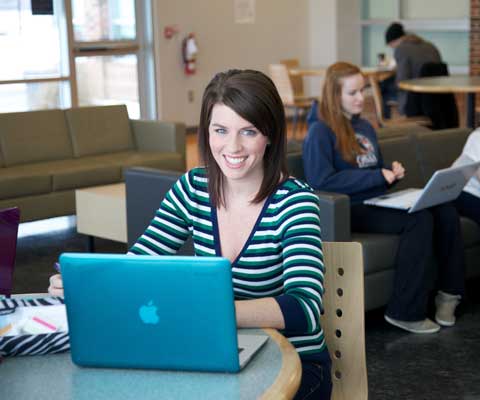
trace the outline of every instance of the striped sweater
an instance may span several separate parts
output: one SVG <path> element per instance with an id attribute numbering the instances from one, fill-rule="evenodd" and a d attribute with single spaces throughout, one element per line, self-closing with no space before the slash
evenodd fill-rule
<path id="1" fill-rule="evenodd" d="M 326 348 L 324 337 L 319 321 L 322 304 L 324 268 L 320 232 L 318 199 L 309 186 L 293 178 L 289 178 L 278 186 L 275 192 L 267 199 L 252 231 L 237 259 L 232 262 L 233 285 L 236 299 L 250 299 L 273 297 L 278 303 L 282 311 L 285 323 L 283 333 L 297 349 L 302 359 L 321 360 L 325 358 Z M 163 255 L 176 253 L 189 235 L 193 235 L 195 254 L 199 256 L 221 256 L 216 209 L 212 208 L 209 200 L 208 183 L 205 168 L 196 168 L 182 176 L 167 194 L 150 225 L 130 250 L 129 254 Z"/>

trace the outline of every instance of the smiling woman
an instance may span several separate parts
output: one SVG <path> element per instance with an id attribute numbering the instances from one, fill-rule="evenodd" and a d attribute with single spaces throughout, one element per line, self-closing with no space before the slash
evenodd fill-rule
<path id="1" fill-rule="evenodd" d="M 296 399 L 303 399 L 309 394 L 318 399 L 329 399 L 331 390 L 330 361 L 320 320 L 322 308 L 324 266 L 321 240 L 318 198 L 309 186 L 289 175 L 286 166 L 286 132 L 283 105 L 273 82 L 261 72 L 249 70 L 232 70 L 215 75 L 204 92 L 199 128 L 200 153 L 207 167 L 192 169 L 181 177 L 167 194 L 150 224 L 130 250 L 131 255 L 163 255 L 176 253 L 188 237 L 192 235 L 196 256 L 222 256 L 231 262 L 235 300 L 236 323 L 239 328 L 279 328 L 295 347 L 302 361 L 303 377 Z M 63 286 L 59 275 L 51 279 L 51 291 L 57 292 Z"/>
<path id="2" fill-rule="evenodd" d="M 227 181 L 242 179 L 247 179 L 252 181 L 252 187 L 257 187 L 261 184 L 263 177 L 263 160 L 265 152 L 269 139 L 246 120 L 242 118 L 230 108 L 222 104 L 217 104 L 213 107 L 211 123 L 209 129 L 209 144 L 213 157 Z"/>
<path id="3" fill-rule="evenodd" d="M 204 91 L 199 129 L 199 146 L 200 154 L 209 172 L 209 188 L 212 198 L 213 204 L 223 204 L 223 193 L 224 176 L 221 169 L 221 164 L 217 162 L 212 152 L 210 135 L 211 131 L 211 124 L 220 122 L 213 119 L 213 111 L 216 110 L 215 118 L 227 117 L 227 107 L 230 111 L 229 115 L 236 114 L 237 123 L 244 122 L 241 128 L 255 131 L 256 136 L 266 138 L 268 146 L 264 150 L 261 186 L 252 202 L 259 202 L 265 199 L 274 189 L 280 181 L 288 176 L 286 164 L 286 127 L 284 109 L 278 93 L 270 78 L 260 72 L 248 70 L 244 71 L 233 70 L 217 74 Z"/>

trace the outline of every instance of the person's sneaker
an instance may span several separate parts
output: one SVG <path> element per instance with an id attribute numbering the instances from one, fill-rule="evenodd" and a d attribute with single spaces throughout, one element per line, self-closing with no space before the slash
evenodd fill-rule
<path id="1" fill-rule="evenodd" d="M 438 324 L 427 318 L 423 320 L 417 321 L 408 321 L 398 320 L 390 317 L 386 315 L 384 315 L 385 320 L 392 325 L 405 330 L 409 332 L 421 334 L 426 334 L 435 333 L 439 331 L 441 327 Z"/>
<path id="2" fill-rule="evenodd" d="M 455 315 L 455 310 L 457 306 L 460 302 L 461 296 L 459 295 L 452 295 L 438 290 L 435 300 L 436 310 L 435 319 L 437 323 L 443 326 L 453 326 L 456 320 Z"/>

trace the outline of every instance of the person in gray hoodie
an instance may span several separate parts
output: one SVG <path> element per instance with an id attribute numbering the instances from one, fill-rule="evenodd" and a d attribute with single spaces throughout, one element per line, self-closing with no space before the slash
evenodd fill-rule
<path id="1" fill-rule="evenodd" d="M 437 48 L 433 43 L 427 41 L 416 35 L 406 32 L 400 23 L 394 21 L 387 29 L 385 33 L 385 40 L 387 45 L 394 49 L 394 57 L 396 64 L 396 82 L 420 77 L 420 71 L 423 65 L 431 62 L 438 63 L 442 62 L 441 54 Z M 421 115 L 422 111 L 416 106 L 414 102 L 408 102 L 408 96 L 412 94 L 402 90 L 398 90 L 397 99 L 399 112 L 403 115 L 412 116 Z"/>

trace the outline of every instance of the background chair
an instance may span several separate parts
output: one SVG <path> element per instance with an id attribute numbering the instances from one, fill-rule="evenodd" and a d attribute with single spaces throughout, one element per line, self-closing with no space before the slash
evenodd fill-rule
<path id="1" fill-rule="evenodd" d="M 301 97 L 305 95 L 304 92 L 304 86 L 303 77 L 299 75 L 289 75 L 292 86 L 293 92 L 295 97 Z M 283 59 L 285 60 L 280 60 L 280 63 L 286 66 L 288 71 L 289 70 L 293 68 L 297 68 L 301 65 L 300 64 L 298 59 Z"/>
<path id="2" fill-rule="evenodd" d="M 375 107 L 375 113 L 377 121 L 379 127 L 387 127 L 403 125 L 414 126 L 422 125 L 423 126 L 428 126 L 431 124 L 431 120 L 428 118 L 423 116 L 407 117 L 403 116 L 387 119 L 384 117 L 383 108 L 383 100 L 378 78 L 375 74 L 368 75 L 368 79 L 371 89 Z"/>
<path id="3" fill-rule="evenodd" d="M 10 298 L 13 284 L 13 274 L 15 262 L 17 239 L 19 220 L 20 222 L 20 212 L 17 207 L 0 210 L 0 293 Z"/>
<path id="4" fill-rule="evenodd" d="M 305 117 L 312 104 L 314 98 L 302 95 L 295 95 L 291 78 L 289 74 L 287 66 L 283 64 L 269 64 L 269 74 L 278 91 L 286 110 L 293 109 L 293 115 L 292 134 L 294 141 L 296 137 L 297 124 L 301 124 L 304 123 Z M 299 119 L 302 115 L 303 119 Z"/>
<path id="5" fill-rule="evenodd" d="M 365 349 L 363 263 L 362 246 L 358 243 L 323 242 L 324 262 L 326 267 L 325 282 L 324 307 L 325 311 L 321 318 L 322 325 L 332 360 L 332 379 L 333 385 L 332 400 L 364 400 L 368 399 L 368 388 Z"/>
<path id="6" fill-rule="evenodd" d="M 430 118 L 432 122 L 432 129 L 437 130 L 459 127 L 459 121 L 458 110 L 454 94 L 452 93 L 420 93 L 420 103 L 422 114 Z M 448 67 L 446 63 L 434 63 L 432 62 L 423 64 L 420 70 L 420 77 L 449 76 Z"/>

